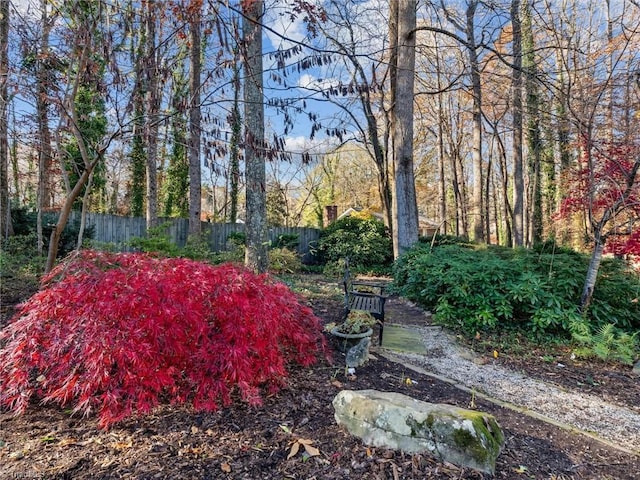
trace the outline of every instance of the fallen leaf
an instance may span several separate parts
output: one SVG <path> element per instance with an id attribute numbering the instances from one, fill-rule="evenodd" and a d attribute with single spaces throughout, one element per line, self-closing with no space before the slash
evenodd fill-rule
<path id="1" fill-rule="evenodd" d="M 193 434 L 197 434 L 199 431 L 198 427 L 194 426 L 192 426 L 191 429 L 191 433 Z"/>
<path id="2" fill-rule="evenodd" d="M 133 445 L 132 439 L 127 441 L 125 441 L 115 442 L 109 445 L 114 449 L 117 450 L 123 450 L 131 448 Z"/>
<path id="3" fill-rule="evenodd" d="M 331 382 L 331 386 L 332 385 L 338 388 L 343 388 L 343 384 L 339 381 L 337 380 L 335 380 Z"/>
<path id="4" fill-rule="evenodd" d="M 309 444 L 303 444 L 305 450 L 308 455 L 312 457 L 314 456 L 318 456 L 321 454 L 320 453 L 319 449 L 316 448 Z"/>
<path id="5" fill-rule="evenodd" d="M 499 354 L 497 350 L 494 350 L 493 353 L 494 358 L 497 359 L 499 356 Z"/>
<path id="6" fill-rule="evenodd" d="M 221 470 L 226 473 L 231 473 L 232 470 L 230 464 L 225 462 L 222 462 L 220 466 Z"/>
<path id="7" fill-rule="evenodd" d="M 64 446 L 73 445 L 77 444 L 77 443 L 76 439 L 72 438 L 64 438 L 66 439 L 62 439 L 58 444 L 58 446 Z"/>
<path id="8" fill-rule="evenodd" d="M 290 451 L 287 457 L 289 459 L 295 456 L 300 450 L 300 446 L 302 445 L 306 453 L 309 457 L 318 456 L 320 455 L 320 450 L 313 446 L 313 440 L 299 438 L 292 442 Z"/>
<path id="9" fill-rule="evenodd" d="M 298 441 L 294 442 L 289 453 L 287 457 L 287 460 L 291 458 L 297 454 L 299 450 L 300 444 Z"/>

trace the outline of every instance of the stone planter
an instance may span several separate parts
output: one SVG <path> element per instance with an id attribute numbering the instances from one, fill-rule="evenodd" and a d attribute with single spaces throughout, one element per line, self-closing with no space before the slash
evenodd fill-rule
<path id="1" fill-rule="evenodd" d="M 362 338 L 371 337 L 373 333 L 373 329 L 369 328 L 367 331 L 360 333 L 344 333 L 339 330 L 339 326 L 336 326 L 329 332 L 338 339 L 338 349 L 342 352 L 347 352 L 351 348 L 359 343 Z"/>

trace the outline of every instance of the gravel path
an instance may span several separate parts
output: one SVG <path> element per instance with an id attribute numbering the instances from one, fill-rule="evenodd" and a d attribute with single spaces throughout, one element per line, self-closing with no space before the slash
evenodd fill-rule
<path id="1" fill-rule="evenodd" d="M 525 408 L 559 422 L 593 434 L 625 449 L 640 453 L 640 410 L 634 411 L 628 408 L 608 403 L 595 396 L 569 391 L 539 380 L 533 379 L 491 363 L 481 364 L 474 358 L 474 354 L 456 343 L 455 339 L 439 327 L 410 327 L 421 334 L 428 353 L 424 355 L 394 352 L 393 356 L 400 360 L 449 379 L 499 400 Z"/>

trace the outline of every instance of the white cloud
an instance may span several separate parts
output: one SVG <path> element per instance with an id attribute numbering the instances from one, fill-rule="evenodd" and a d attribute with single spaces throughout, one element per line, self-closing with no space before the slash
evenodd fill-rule
<path id="1" fill-rule="evenodd" d="M 338 144 L 338 140 L 334 138 L 315 138 L 311 141 L 308 137 L 302 136 L 297 136 L 295 137 L 287 137 L 285 140 L 286 150 L 292 153 L 297 154 L 307 153 L 311 155 L 321 155 L 335 148 Z"/>
<path id="2" fill-rule="evenodd" d="M 339 80 L 335 78 L 319 79 L 308 73 L 300 75 L 298 82 L 298 86 L 302 88 L 314 90 L 326 90 L 332 87 L 336 87 L 339 83 Z"/>

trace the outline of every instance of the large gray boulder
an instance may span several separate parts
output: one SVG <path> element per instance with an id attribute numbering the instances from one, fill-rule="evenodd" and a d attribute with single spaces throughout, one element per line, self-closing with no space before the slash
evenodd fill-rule
<path id="1" fill-rule="evenodd" d="M 494 417 L 482 412 L 464 409 L 448 405 L 427 403 L 395 392 L 383 392 L 372 390 L 352 391 L 343 389 L 333 400 L 336 421 L 354 435 L 359 437 L 368 445 L 398 449 L 410 454 L 417 453 L 429 453 L 439 459 L 463 467 L 468 467 L 490 474 L 494 473 L 496 459 L 504 444 L 504 436 Z"/>

